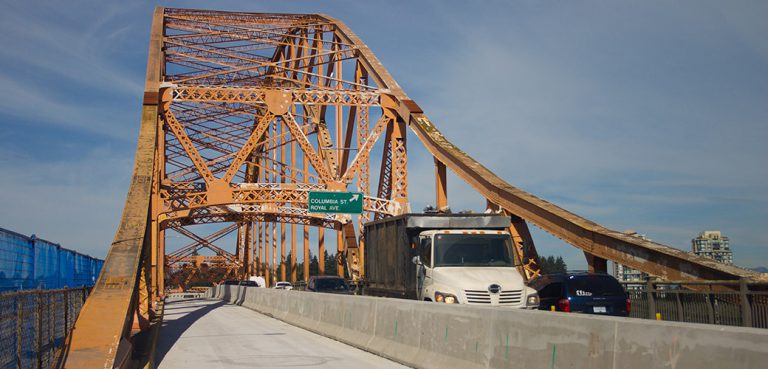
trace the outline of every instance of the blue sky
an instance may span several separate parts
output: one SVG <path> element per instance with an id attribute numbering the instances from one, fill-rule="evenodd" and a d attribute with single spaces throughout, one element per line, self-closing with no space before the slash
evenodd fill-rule
<path id="1" fill-rule="evenodd" d="M 350 1 L 219 1 L 215 2 L 169 1 L 164 6 L 262 12 L 326 13 L 347 23 L 371 48 L 403 88 L 452 141 L 510 183 L 580 215 L 616 230 L 632 229 L 660 242 L 689 251 L 691 238 L 703 230 L 720 230 L 730 237 L 737 264 L 749 267 L 768 265 L 768 42 L 768 3 L 757 1 L 530 2 L 516 1 L 390 1 L 386 2 Z M 0 36 L 0 227 L 39 236 L 98 257 L 105 256 L 118 222 L 130 177 L 139 121 L 149 27 L 154 3 L 135 1 L 1 1 Z M 413 209 L 432 203 L 432 160 L 412 136 L 410 143 L 410 178 Z M 533 230 L 540 253 L 563 255 L 571 267 L 584 268 L 582 253 L 541 231 Z M 449 179 L 449 199 L 453 210 L 481 209 L 485 201 L 452 175 Z"/>

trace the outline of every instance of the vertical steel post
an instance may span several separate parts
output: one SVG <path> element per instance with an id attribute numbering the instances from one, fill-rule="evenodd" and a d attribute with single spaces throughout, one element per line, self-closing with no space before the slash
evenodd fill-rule
<path id="1" fill-rule="evenodd" d="M 42 336 L 43 326 L 42 328 L 43 320 L 42 297 L 43 290 L 38 289 L 36 293 L 37 297 L 37 351 L 37 368 L 42 369 Z"/>
<path id="2" fill-rule="evenodd" d="M 251 255 L 252 255 L 252 251 L 251 247 L 252 243 L 251 237 L 252 231 L 251 229 L 252 223 L 249 221 L 243 223 L 243 252 L 242 259 L 244 272 L 244 276 L 243 280 L 247 280 L 253 273 L 251 268 L 252 264 Z"/>
<path id="3" fill-rule="evenodd" d="M 752 316 L 750 303 L 748 294 L 749 290 L 747 282 L 745 278 L 740 278 L 739 282 L 740 292 L 739 290 L 741 308 L 742 320 L 743 326 L 748 327 L 752 327 Z"/>
<path id="4" fill-rule="evenodd" d="M 49 318 L 48 323 L 48 350 L 49 352 L 53 351 L 54 345 L 56 326 L 56 299 L 55 295 L 49 294 L 48 299 L 49 303 L 48 305 L 47 314 Z M 53 355 L 49 356 L 49 362 L 51 357 Z M 48 362 L 49 366 L 52 363 Z M 58 295 L 58 293 L 55 294 Z"/>
<path id="5" fill-rule="evenodd" d="M 646 290 L 648 305 L 648 318 L 652 320 L 656 318 L 656 307 L 654 293 L 654 287 L 653 278 L 649 277 L 646 284 Z"/>
<path id="6" fill-rule="evenodd" d="M 242 228 L 242 223 L 238 223 L 237 230 L 235 250 L 235 260 L 239 262 L 243 261 L 242 260 L 241 252 L 242 248 L 243 239 Z M 240 273 L 242 272 L 239 270 L 235 273 L 237 273 L 237 278 L 241 280 L 244 279 Z"/>
<path id="7" fill-rule="evenodd" d="M 325 252 L 325 229 L 322 227 L 318 227 L 318 243 L 319 241 L 318 250 L 318 275 L 325 275 L 325 262 L 324 258 Z"/>
<path id="8" fill-rule="evenodd" d="M 303 272 L 304 270 L 303 276 L 304 282 L 308 282 L 310 272 L 309 269 L 310 259 L 311 259 L 309 251 L 309 229 L 307 225 L 303 225 L 303 253 L 304 257 Z"/>
<path id="9" fill-rule="evenodd" d="M 16 307 L 17 311 L 16 318 L 16 357 L 17 369 L 22 369 L 22 349 L 23 333 L 22 329 L 23 315 L 23 305 L 22 301 L 23 295 L 16 295 Z"/>
<path id="10" fill-rule="evenodd" d="M 263 274 L 263 270 L 262 266 L 264 258 L 263 258 L 262 254 L 263 250 L 262 243 L 263 239 L 262 228 L 262 222 L 259 222 L 257 227 L 258 241 L 258 256 L 256 257 L 257 263 L 257 269 L 256 274 L 260 276 L 264 275 Z"/>
<path id="11" fill-rule="evenodd" d="M 446 168 L 445 164 L 440 161 L 434 156 L 435 172 L 436 209 L 439 211 L 442 211 L 446 210 L 448 206 L 447 193 L 447 179 Z"/>
<path id="12" fill-rule="evenodd" d="M 711 298 L 712 286 L 710 283 L 709 288 L 709 289 L 706 293 L 705 298 L 706 296 L 707 311 L 709 320 L 709 324 L 715 324 L 714 311 L 712 299 Z"/>
<path id="13" fill-rule="evenodd" d="M 66 336 L 69 329 L 69 305 L 70 307 L 69 298 L 69 288 L 68 288 L 64 290 L 64 334 L 66 338 Z"/>
<path id="14" fill-rule="evenodd" d="M 286 281 L 286 230 L 286 223 L 280 223 L 280 230 L 281 234 L 280 243 L 281 243 L 280 247 L 281 251 L 280 264 L 280 275 L 282 281 Z"/>
<path id="15" fill-rule="evenodd" d="M 681 321 L 681 322 L 685 321 L 684 318 L 684 312 L 680 296 L 680 291 L 678 290 L 679 291 L 675 291 L 676 300 L 676 304 L 678 312 L 678 314 L 677 321 Z"/>
<path id="16" fill-rule="evenodd" d="M 265 220 L 265 230 L 264 228 L 265 234 L 265 282 L 267 287 L 271 287 L 271 279 L 272 273 L 270 263 L 270 247 L 271 247 L 270 243 L 271 241 L 269 229 L 270 229 L 270 224 L 266 222 L 266 217 Z"/>
<path id="17" fill-rule="evenodd" d="M 251 227 L 251 270 L 252 274 L 258 276 L 257 260 L 258 260 L 256 240 L 257 236 L 256 231 L 256 226 L 252 220 L 250 221 Z"/>
<path id="18" fill-rule="evenodd" d="M 280 147 L 280 161 L 282 164 L 280 167 L 280 177 L 281 189 L 286 182 L 286 165 L 288 161 L 286 157 L 286 151 L 287 139 L 286 135 L 288 130 L 286 129 L 285 125 L 280 125 L 280 133 L 278 136 L 278 140 Z M 280 247 L 281 251 L 280 256 L 280 275 L 282 281 L 286 281 L 286 224 L 282 222 L 280 226 L 281 238 L 281 243 Z M 296 49 L 291 43 L 291 51 L 295 56 Z M 282 203 L 279 205 L 283 205 L 286 203 Z"/>
<path id="19" fill-rule="evenodd" d="M 157 286 L 158 290 L 157 293 L 161 298 L 165 296 L 165 230 L 161 228 L 158 234 L 158 245 L 159 249 L 158 254 Z"/>
<path id="20" fill-rule="evenodd" d="M 296 224 L 292 222 L 290 226 L 291 230 L 291 255 L 290 266 L 291 270 L 290 275 L 291 275 L 290 280 L 292 284 L 296 284 L 297 274 L 297 267 L 296 263 L 297 259 L 296 240 Z"/>
<path id="21" fill-rule="evenodd" d="M 291 278 L 290 280 L 292 284 L 296 284 L 297 274 L 297 267 L 296 262 L 297 258 L 296 251 L 296 224 L 291 222 L 291 258 L 290 262 L 291 268 Z M 296 142 L 294 138 L 291 133 L 290 140 L 290 152 L 291 178 L 290 183 L 297 183 L 296 164 Z M 295 105 L 293 108 L 295 114 Z"/>
<path id="22" fill-rule="evenodd" d="M 344 268 L 345 268 L 342 257 L 343 251 L 344 250 L 343 243 L 344 242 L 343 237 L 341 230 L 336 231 L 337 235 L 337 252 L 336 256 L 337 272 L 338 277 L 344 277 Z"/>
<path id="23" fill-rule="evenodd" d="M 272 239 L 271 237 L 272 245 L 272 278 L 274 283 L 271 285 L 275 285 L 278 277 L 277 272 L 278 272 L 277 257 L 278 250 L 277 249 L 277 227 L 278 223 L 276 221 L 271 223 L 272 231 Z"/>
<path id="24" fill-rule="evenodd" d="M 304 281 L 308 282 L 310 271 L 309 266 L 311 257 L 309 251 L 309 227 L 305 224 L 303 227 L 303 247 L 304 263 L 303 267 L 304 273 Z M 309 183 L 309 175 L 308 158 L 306 152 L 302 152 L 302 164 L 301 171 L 303 174 L 303 180 L 305 183 Z M 322 63 L 317 67 L 322 69 Z M 318 32 L 314 35 L 318 36 Z"/>
<path id="25" fill-rule="evenodd" d="M 401 204 L 403 213 L 408 211 L 408 195 L 407 162 L 407 136 L 406 123 L 398 118 L 394 123 L 391 138 L 392 161 L 391 176 L 391 199 Z"/>

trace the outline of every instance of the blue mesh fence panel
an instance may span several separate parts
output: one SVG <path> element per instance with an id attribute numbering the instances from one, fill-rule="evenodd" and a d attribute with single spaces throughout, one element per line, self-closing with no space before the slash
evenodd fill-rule
<path id="1" fill-rule="evenodd" d="M 63 286 L 71 287 L 75 287 L 74 276 L 74 271 L 75 265 L 74 254 L 71 250 L 62 249 L 59 254 L 60 266 L 60 276 L 61 282 Z"/>
<path id="2" fill-rule="evenodd" d="M 37 239 L 33 243 L 35 259 L 35 286 L 45 289 L 51 289 L 60 288 L 59 261 L 58 255 L 60 246 L 46 241 Z"/>
<path id="3" fill-rule="evenodd" d="M 103 266 L 104 261 L 63 248 L 56 244 L 44 240 L 22 235 L 0 228 L 0 291 L 24 290 L 37 288 L 48 289 L 56 289 L 66 287 L 93 286 Z"/>
<path id="4" fill-rule="evenodd" d="M 0 291 L 35 288 L 33 271 L 34 265 L 34 252 L 29 238 L 0 228 Z"/>
<path id="5" fill-rule="evenodd" d="M 84 255 L 80 254 L 75 254 L 75 266 L 74 273 L 75 285 L 85 285 L 87 280 L 87 259 Z"/>

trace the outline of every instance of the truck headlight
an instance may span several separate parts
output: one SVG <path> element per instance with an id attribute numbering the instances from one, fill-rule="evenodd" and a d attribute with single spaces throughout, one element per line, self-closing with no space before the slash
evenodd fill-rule
<path id="1" fill-rule="evenodd" d="M 527 298 L 527 306 L 530 307 L 538 307 L 540 303 L 539 298 L 540 297 L 536 294 L 529 294 Z"/>
<path id="2" fill-rule="evenodd" d="M 456 296 L 452 294 L 444 293 L 437 291 L 435 293 L 435 301 L 437 302 L 441 302 L 449 304 L 457 304 L 458 300 Z"/>

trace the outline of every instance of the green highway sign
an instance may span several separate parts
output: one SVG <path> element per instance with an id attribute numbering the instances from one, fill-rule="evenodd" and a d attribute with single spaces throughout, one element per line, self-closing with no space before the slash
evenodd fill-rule
<path id="1" fill-rule="evenodd" d="M 362 213 L 363 207 L 363 197 L 362 193 L 356 192 L 336 192 L 314 191 L 310 191 L 308 199 L 308 212 L 313 213 L 337 213 L 358 214 Z"/>

